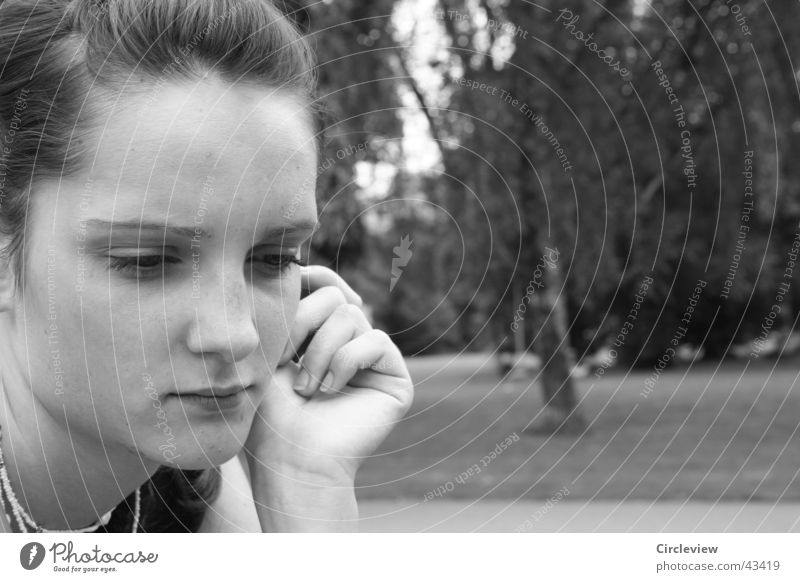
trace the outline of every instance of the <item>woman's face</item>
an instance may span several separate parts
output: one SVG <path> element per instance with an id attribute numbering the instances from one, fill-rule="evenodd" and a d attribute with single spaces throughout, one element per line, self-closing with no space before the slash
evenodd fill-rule
<path id="1" fill-rule="evenodd" d="M 292 262 L 311 235 L 316 221 L 315 186 L 316 149 L 307 112 L 287 93 L 204 80 L 196 84 L 166 85 L 132 95 L 123 94 L 82 147 L 89 149 L 85 169 L 75 175 L 39 183 L 33 190 L 25 243 L 25 290 L 14 330 L 17 362 L 26 370 L 36 398 L 60 424 L 67 423 L 72 437 L 101 441 L 105 450 L 136 451 L 146 462 L 198 468 L 221 464 L 240 450 L 285 345 L 300 297 L 300 268 Z"/>

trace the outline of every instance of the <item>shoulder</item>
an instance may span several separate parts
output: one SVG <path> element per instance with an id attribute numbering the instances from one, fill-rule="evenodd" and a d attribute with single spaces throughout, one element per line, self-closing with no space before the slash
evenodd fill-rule
<path id="1" fill-rule="evenodd" d="M 252 491 L 244 453 L 242 452 L 220 467 L 220 490 L 214 501 L 207 507 L 199 532 L 262 532 L 253 498 Z"/>

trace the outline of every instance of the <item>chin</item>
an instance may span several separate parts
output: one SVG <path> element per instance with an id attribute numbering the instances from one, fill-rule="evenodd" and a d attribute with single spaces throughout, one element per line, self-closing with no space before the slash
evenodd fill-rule
<path id="1" fill-rule="evenodd" d="M 219 427 L 215 430 L 208 430 L 209 427 L 195 427 L 195 430 L 182 430 L 175 434 L 175 438 L 157 443 L 152 443 L 148 448 L 148 457 L 161 465 L 169 466 L 185 470 L 199 470 L 218 467 L 233 458 L 242 450 L 249 431 L 250 423 L 244 423 L 223 427 Z"/>
<path id="2" fill-rule="evenodd" d="M 159 464 L 183 470 L 203 470 L 218 467 L 235 457 L 242 449 L 242 443 L 233 443 L 229 446 L 221 446 L 218 442 L 204 450 L 198 448 L 196 443 L 191 450 L 168 449 L 161 452 L 161 456 L 157 456 Z"/>

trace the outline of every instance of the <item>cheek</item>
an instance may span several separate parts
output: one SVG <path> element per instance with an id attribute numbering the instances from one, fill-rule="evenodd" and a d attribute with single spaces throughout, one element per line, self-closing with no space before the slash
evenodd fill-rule
<path id="1" fill-rule="evenodd" d="M 294 322 L 300 300 L 300 278 L 299 271 L 288 276 L 270 292 L 266 292 L 258 295 L 255 304 L 255 321 L 262 345 L 265 353 L 278 357 L 288 341 L 290 331 Z"/>
<path id="2" fill-rule="evenodd" d="M 104 363 L 112 362 L 112 369 L 126 377 L 134 373 L 138 376 L 140 372 L 145 371 L 145 361 L 148 356 L 160 353 L 168 348 L 164 315 L 164 301 L 157 302 L 141 293 L 137 296 L 135 289 L 130 293 L 125 290 L 114 289 L 110 291 L 106 288 L 97 290 L 92 296 L 83 295 L 84 315 L 82 325 L 86 345 L 87 357 L 92 365 L 91 370 L 107 369 Z"/>
<path id="3" fill-rule="evenodd" d="M 26 340 L 19 345 L 27 346 L 22 355 L 27 359 L 32 385 L 39 389 L 42 400 L 56 395 L 58 401 L 89 398 L 89 383 L 104 386 L 116 379 L 108 299 L 100 301 L 83 288 L 76 285 L 75 276 L 76 256 L 65 242 L 57 246 L 51 243 L 38 246 L 45 251 L 25 257 L 28 263 L 23 299 L 19 306 L 22 314 L 20 330 Z"/>

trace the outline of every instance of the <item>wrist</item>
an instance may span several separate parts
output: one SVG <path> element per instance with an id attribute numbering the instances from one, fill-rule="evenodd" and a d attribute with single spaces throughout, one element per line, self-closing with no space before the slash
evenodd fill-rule
<path id="1" fill-rule="evenodd" d="M 290 532 L 357 531 L 358 510 L 354 489 L 354 480 L 347 470 L 335 464 L 325 463 L 298 465 L 294 463 L 263 463 L 250 456 L 249 461 L 254 501 L 263 531 Z"/>

